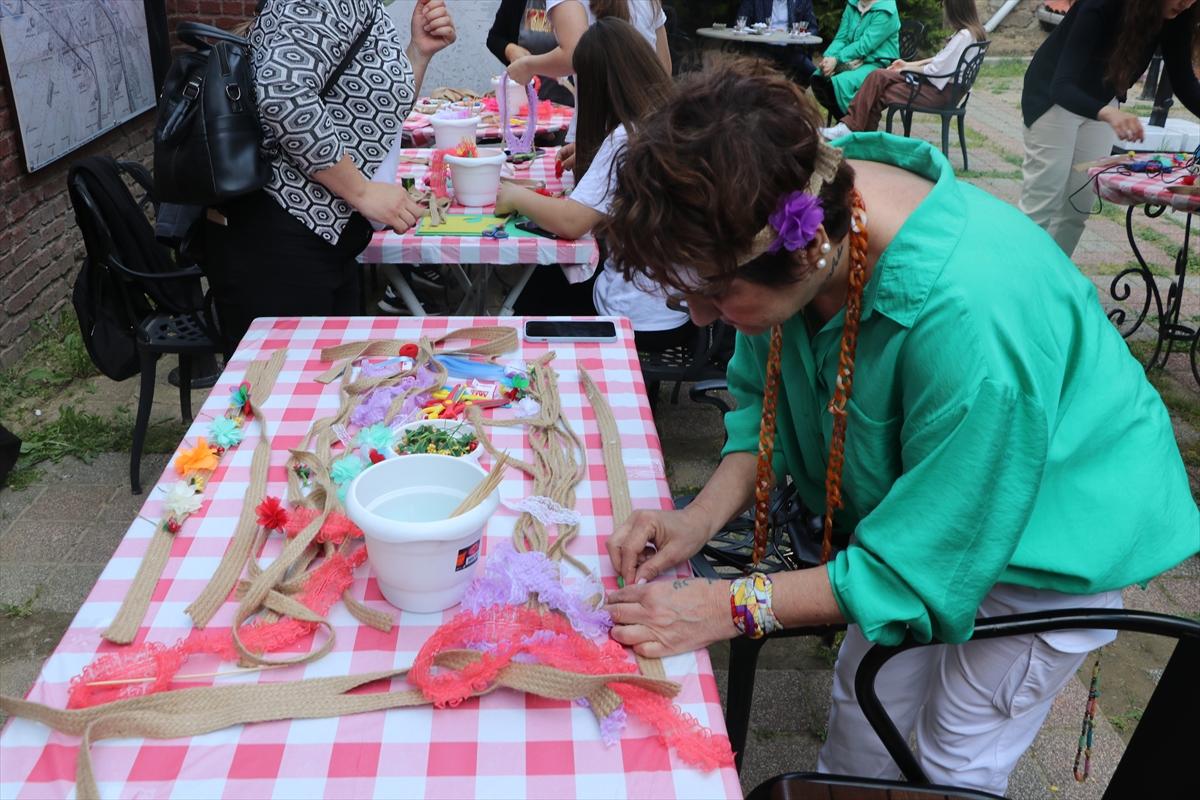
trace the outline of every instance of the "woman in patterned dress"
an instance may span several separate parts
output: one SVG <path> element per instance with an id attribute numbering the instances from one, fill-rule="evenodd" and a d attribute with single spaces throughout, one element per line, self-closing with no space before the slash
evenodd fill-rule
<path id="1" fill-rule="evenodd" d="M 249 33 L 265 150 L 272 160 L 272 177 L 264 189 L 208 210 L 205 226 L 206 273 L 212 286 L 228 356 L 256 316 L 351 315 L 359 311 L 358 256 L 371 240 L 371 219 L 402 232 L 415 225 L 420 211 L 402 187 L 369 180 L 388 152 L 418 93 L 431 57 L 455 41 L 456 32 L 444 0 L 418 0 L 412 16 L 410 41 L 406 48 L 379 0 L 267 0 Z M 365 28 L 370 33 L 324 99 L 317 94 Z"/>

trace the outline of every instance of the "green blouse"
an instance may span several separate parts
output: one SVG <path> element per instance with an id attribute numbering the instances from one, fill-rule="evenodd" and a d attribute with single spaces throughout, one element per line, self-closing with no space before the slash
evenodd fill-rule
<path id="1" fill-rule="evenodd" d="M 896 645 L 909 627 L 918 639 L 958 643 L 970 637 L 977 606 L 995 583 L 1004 582 L 1074 594 L 1092 594 L 1144 582 L 1200 550 L 1200 520 L 1166 409 L 1098 302 L 1097 290 L 1043 231 L 1012 206 L 957 180 L 942 153 L 923 141 L 866 132 L 839 140 L 846 157 L 896 165 L 932 180 L 936 185 L 883 253 L 865 289 L 847 431 L 840 526 L 854 531 L 855 541 L 827 567 L 840 611 L 873 641 Z M 799 313 L 784 324 L 774 474 L 792 477 L 809 508 L 823 513 L 832 417 L 826 409 L 833 392 L 844 314 L 839 312 L 811 341 Z M 726 416 L 727 452 L 757 451 L 769 334 L 739 336 L 727 378 L 739 408 Z"/>

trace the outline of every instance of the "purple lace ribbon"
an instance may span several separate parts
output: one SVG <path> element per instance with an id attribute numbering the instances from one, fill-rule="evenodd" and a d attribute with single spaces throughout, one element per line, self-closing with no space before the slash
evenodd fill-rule
<path id="1" fill-rule="evenodd" d="M 526 85 L 529 111 L 525 129 L 519 138 L 512 133 L 510 116 L 508 112 L 508 88 L 509 78 L 506 70 L 500 77 L 497 89 L 498 110 L 506 148 L 511 155 L 525 154 L 533 151 L 533 140 L 536 130 L 538 98 L 532 82 Z"/>

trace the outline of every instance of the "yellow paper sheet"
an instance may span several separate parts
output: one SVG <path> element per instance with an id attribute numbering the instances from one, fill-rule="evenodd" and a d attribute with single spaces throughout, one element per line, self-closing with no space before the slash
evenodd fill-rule
<path id="1" fill-rule="evenodd" d="M 503 220 L 490 214 L 449 214 L 443 224 L 435 227 L 430 225 L 430 221 L 428 217 L 423 218 L 416 231 L 416 235 L 467 236 L 481 236 L 484 230 Z"/>

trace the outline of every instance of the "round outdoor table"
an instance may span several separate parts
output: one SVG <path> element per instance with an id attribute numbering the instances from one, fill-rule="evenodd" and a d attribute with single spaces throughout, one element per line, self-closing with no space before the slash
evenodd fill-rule
<path id="1" fill-rule="evenodd" d="M 697 35 L 727 42 L 734 42 L 744 44 L 769 44 L 778 46 L 801 45 L 814 45 L 821 44 L 823 40 L 820 36 L 808 34 L 793 37 L 789 32 L 779 31 L 773 31 L 767 34 L 741 33 L 735 33 L 732 28 L 722 29 L 709 27 L 696 30 Z"/>
<path id="2" fill-rule="evenodd" d="M 1145 287 L 1145 295 L 1136 319 L 1127 327 L 1125 308 L 1113 308 L 1108 315 L 1126 339 L 1139 329 L 1149 313 L 1152 301 L 1159 321 L 1155 349 L 1145 367 L 1164 366 L 1176 342 L 1188 348 L 1191 370 L 1196 381 L 1200 384 L 1200 370 L 1197 363 L 1197 348 L 1200 343 L 1200 326 L 1181 324 L 1179 320 L 1186 275 L 1192 218 L 1200 209 L 1200 195 L 1179 183 L 1184 173 L 1178 172 L 1160 176 L 1115 169 L 1110 165 L 1089 170 L 1094 189 L 1103 200 L 1128 206 L 1126 217 L 1127 238 L 1139 265 L 1118 272 L 1110 285 L 1109 293 L 1113 300 L 1124 303 L 1133 292 L 1129 279 L 1135 277 L 1141 280 Z M 1133 229 L 1134 210 L 1141 205 L 1145 216 L 1156 219 L 1170 207 L 1187 214 L 1182 246 L 1175 260 L 1174 276 L 1164 298 L 1139 248 Z"/>

